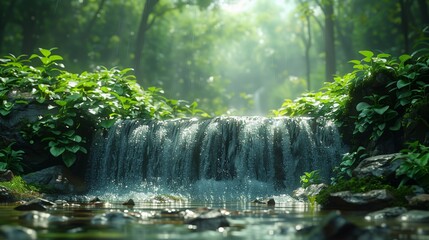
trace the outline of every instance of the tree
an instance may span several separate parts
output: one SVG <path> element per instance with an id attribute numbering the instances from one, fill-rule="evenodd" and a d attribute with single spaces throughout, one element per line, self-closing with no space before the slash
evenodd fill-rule
<path id="1" fill-rule="evenodd" d="M 134 66 L 136 73 L 137 78 L 142 78 L 141 67 L 142 52 L 145 42 L 146 34 L 147 32 L 154 22 L 155 18 L 153 17 L 150 21 L 150 15 L 154 12 L 155 8 L 155 7 L 159 2 L 159 0 L 146 0 L 142 13 L 140 22 L 138 30 L 135 48 L 135 51 Z"/>
<path id="2" fill-rule="evenodd" d="M 336 73 L 336 67 L 335 44 L 335 34 L 334 27 L 335 29 L 334 16 L 334 0 L 316 0 L 317 4 L 319 5 L 322 10 L 324 14 L 324 33 L 325 55 L 325 77 L 326 81 L 332 81 L 333 77 Z"/>

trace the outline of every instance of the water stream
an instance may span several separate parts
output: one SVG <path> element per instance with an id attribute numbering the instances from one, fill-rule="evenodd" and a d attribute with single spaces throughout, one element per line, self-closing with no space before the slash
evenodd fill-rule
<path id="1" fill-rule="evenodd" d="M 174 194 L 200 201 L 221 201 L 240 200 L 288 193 L 300 186 L 299 177 L 306 171 L 319 170 L 322 180 L 328 181 L 332 175 L 332 169 L 339 161 L 345 150 L 335 126 L 332 122 L 321 119 L 303 118 L 231 117 L 218 117 L 211 119 L 183 119 L 159 121 L 129 120 L 120 121 L 107 132 L 98 133 L 92 146 L 88 178 L 92 194 L 112 198 L 128 196 L 137 199 L 143 199 L 151 194 Z"/>

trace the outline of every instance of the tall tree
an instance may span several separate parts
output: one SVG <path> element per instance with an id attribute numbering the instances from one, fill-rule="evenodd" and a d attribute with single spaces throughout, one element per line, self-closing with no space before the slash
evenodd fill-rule
<path id="1" fill-rule="evenodd" d="M 135 50 L 134 66 L 136 75 L 138 79 L 141 79 L 142 75 L 141 69 L 142 53 L 145 42 L 146 34 L 148 30 L 153 23 L 155 19 L 154 17 L 150 22 L 150 16 L 154 11 L 156 6 L 159 2 L 159 0 L 146 0 L 142 13 L 140 22 L 137 35 Z"/>
<path id="2" fill-rule="evenodd" d="M 312 45 L 312 41 L 311 24 L 310 18 L 313 14 L 312 11 L 309 6 L 309 3 L 302 0 L 300 0 L 299 4 L 299 9 L 298 9 L 302 19 L 304 20 L 305 28 L 306 32 L 300 35 L 302 40 L 304 44 L 305 52 L 305 56 L 306 76 L 307 90 L 310 91 L 311 89 L 311 69 L 310 54 L 310 50 Z"/>
<path id="3" fill-rule="evenodd" d="M 336 65 L 335 42 L 335 34 L 334 27 L 335 29 L 334 16 L 334 0 L 316 0 L 317 4 L 319 5 L 322 10 L 324 14 L 324 27 L 325 61 L 325 77 L 326 81 L 332 81 L 333 77 L 336 73 Z"/>
<path id="4" fill-rule="evenodd" d="M 17 1 L 13 0 L 9 0 L 11 1 L 5 1 L 1 3 L 0 4 L 1 8 L 0 13 L 0 51 L 2 50 L 1 47 L 2 49 L 3 44 L 2 44 L 5 34 L 6 27 L 11 18 L 14 7 Z"/>

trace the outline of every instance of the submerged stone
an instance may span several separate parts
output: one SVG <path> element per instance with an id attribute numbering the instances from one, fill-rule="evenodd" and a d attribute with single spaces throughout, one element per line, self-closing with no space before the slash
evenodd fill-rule
<path id="1" fill-rule="evenodd" d="M 127 206 L 134 206 L 135 204 L 134 200 L 133 199 L 129 199 L 129 200 L 123 203 L 122 205 Z"/>
<path id="2" fill-rule="evenodd" d="M 372 212 L 366 215 L 365 218 L 366 220 L 370 221 L 383 220 L 397 217 L 407 212 L 407 209 L 403 207 L 393 207 L 391 208 L 386 208 L 378 211 Z"/>
<path id="3" fill-rule="evenodd" d="M 107 213 L 101 214 L 94 216 L 91 220 L 91 224 L 100 225 L 122 225 L 136 220 L 137 219 L 133 216 L 126 213 L 120 212 L 111 212 Z"/>
<path id="4" fill-rule="evenodd" d="M 270 206 L 274 206 L 275 204 L 275 200 L 272 198 L 268 198 L 266 199 L 261 199 L 263 200 L 257 199 L 256 199 L 252 201 L 251 202 L 251 203 L 256 204 L 261 204 Z"/>
<path id="5" fill-rule="evenodd" d="M 48 213 L 36 211 L 31 211 L 27 213 L 20 216 L 19 219 L 27 224 L 29 224 L 33 226 L 34 227 L 39 227 L 46 228 L 51 224 L 56 224 L 63 223 L 69 221 L 69 218 L 65 216 L 55 216 Z"/>
<path id="6" fill-rule="evenodd" d="M 209 210 L 211 211 L 204 212 L 188 219 L 184 222 L 192 226 L 191 230 L 192 229 L 199 231 L 210 230 L 216 230 L 222 227 L 229 227 L 230 225 L 229 221 L 227 219 L 222 213 L 220 210 Z M 192 214 L 188 213 L 188 216 L 192 216 Z"/>
<path id="7" fill-rule="evenodd" d="M 400 221 L 405 222 L 410 222 L 425 223 L 429 223 L 429 211 L 417 210 L 412 210 L 403 214 L 398 217 Z"/>
<path id="8" fill-rule="evenodd" d="M 0 226 L 0 239 L 11 240 L 33 240 L 37 239 L 37 234 L 35 230 L 28 228 L 20 226 L 2 225 L 4 226 Z"/>

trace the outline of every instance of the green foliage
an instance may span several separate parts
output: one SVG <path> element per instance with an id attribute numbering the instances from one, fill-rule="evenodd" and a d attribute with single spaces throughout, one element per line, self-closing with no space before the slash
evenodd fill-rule
<path id="1" fill-rule="evenodd" d="M 365 148 L 361 146 L 359 147 L 358 147 L 356 151 L 344 154 L 342 159 L 341 162 L 338 167 L 334 168 L 334 171 L 336 174 L 335 178 L 332 179 L 332 183 L 334 184 L 343 179 L 351 178 L 353 169 L 365 158 L 369 156 L 368 155 Z"/>
<path id="2" fill-rule="evenodd" d="M 24 130 L 24 136 L 32 142 L 40 140 L 54 157 L 61 158 L 66 166 L 74 165 L 78 155 L 87 153 L 85 135 L 89 135 L 88 130 L 100 128 L 108 128 L 114 124 L 116 120 L 121 119 L 143 118 L 148 119 L 160 119 L 182 117 L 189 115 L 195 115 L 208 116 L 204 112 L 198 109 L 196 103 L 188 104 L 184 101 L 164 98 L 162 89 L 153 87 L 145 90 L 138 85 L 133 75 L 129 74 L 131 68 L 121 70 L 100 68 L 94 72 L 85 72 L 78 74 L 59 69 L 64 66 L 56 61 L 62 60 L 61 56 L 52 54 L 52 50 L 40 49 L 40 55 L 34 53 L 31 57 L 21 56 L 17 57 L 10 55 L 0 60 L 0 97 L 4 104 L 0 112 L 4 115 L 8 115 L 15 104 L 28 104 L 34 100 L 39 104 L 44 104 L 48 106 L 48 112 L 40 116 L 37 121 L 28 124 L 28 129 Z M 40 59 L 40 65 L 34 68 L 31 64 L 33 59 Z"/>
<path id="3" fill-rule="evenodd" d="M 396 171 L 396 175 L 402 179 L 401 184 L 405 184 L 408 180 L 413 180 L 421 186 L 429 189 L 429 147 L 421 144 L 417 141 L 409 143 L 406 149 L 401 150 L 401 154 L 396 158 L 402 160 L 401 164 Z"/>
<path id="4" fill-rule="evenodd" d="M 317 184 L 320 183 L 320 177 L 319 170 L 314 170 L 310 172 L 305 172 L 303 173 L 305 174 L 300 176 L 300 180 L 302 188 L 306 188 L 313 184 Z"/>
<path id="5" fill-rule="evenodd" d="M 0 170 L 11 170 L 14 174 L 19 174 L 23 172 L 23 167 L 22 163 L 24 151 L 20 150 L 15 150 L 11 147 L 16 143 L 12 142 L 7 146 L 1 149 L 0 150 Z"/>
<path id="6" fill-rule="evenodd" d="M 39 196 L 39 189 L 36 187 L 28 184 L 19 176 L 14 176 L 12 180 L 8 182 L 0 182 L 0 186 L 4 187 L 8 189 L 12 192 L 12 194 L 16 195 L 17 199 L 20 199 L 28 197 L 34 198 Z"/>
<path id="7" fill-rule="evenodd" d="M 276 110 L 272 110 L 272 113 L 276 116 L 306 116 L 319 117 L 323 116 L 332 119 L 337 119 L 342 112 L 348 97 L 348 89 L 349 89 L 351 80 L 356 76 L 354 72 L 341 77 L 335 77 L 333 82 L 326 82 L 323 88 L 319 92 L 313 93 L 305 93 L 300 97 L 293 101 L 289 99 L 285 100 L 280 108 Z"/>

